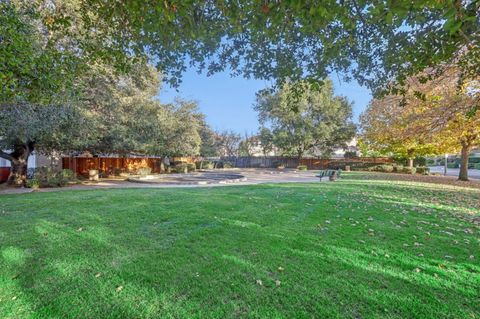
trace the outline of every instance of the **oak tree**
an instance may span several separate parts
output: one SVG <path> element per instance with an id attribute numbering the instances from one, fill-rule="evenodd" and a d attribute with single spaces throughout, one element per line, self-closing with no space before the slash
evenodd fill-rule
<path id="1" fill-rule="evenodd" d="M 344 97 L 334 95 L 332 82 L 324 79 L 324 84 L 318 88 L 308 82 L 285 83 L 280 89 L 272 93 L 268 90 L 258 93 L 255 109 L 259 114 L 259 121 L 264 125 L 269 126 L 273 135 L 273 144 L 286 155 L 293 155 L 301 159 L 307 153 L 321 153 L 326 156 L 336 147 L 344 147 L 345 143 L 353 138 L 356 128 L 352 121 L 352 104 Z"/>

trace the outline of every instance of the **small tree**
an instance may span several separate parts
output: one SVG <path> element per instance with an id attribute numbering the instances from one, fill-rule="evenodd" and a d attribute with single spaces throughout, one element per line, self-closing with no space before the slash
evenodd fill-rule
<path id="1" fill-rule="evenodd" d="M 253 156 L 258 144 L 258 137 L 256 136 L 251 136 L 247 133 L 246 132 L 244 137 L 241 141 L 239 145 L 239 155 L 242 156 L 249 156 L 247 157 Z"/>
<path id="2" fill-rule="evenodd" d="M 216 135 L 217 146 L 220 151 L 220 155 L 231 157 L 235 157 L 239 155 L 239 151 L 241 139 L 241 137 L 239 134 L 232 131 L 224 130 L 226 131 L 218 132 Z"/>
<path id="3" fill-rule="evenodd" d="M 215 132 L 211 128 L 206 122 L 203 114 L 199 120 L 199 126 L 200 124 L 199 132 L 201 140 L 200 155 L 206 157 L 211 157 L 218 156 L 219 154 L 218 146 L 217 146 L 215 138 Z"/>
<path id="4" fill-rule="evenodd" d="M 468 158 L 470 150 L 478 142 L 480 135 L 480 112 L 478 108 L 480 96 L 480 88 L 479 79 L 465 81 L 455 66 L 445 66 L 442 75 L 426 81 L 435 70 L 429 69 L 416 76 L 407 79 L 404 96 L 389 96 L 371 102 L 368 109 L 361 117 L 363 139 L 373 148 L 385 152 L 391 152 L 408 158 L 411 166 L 414 157 L 419 156 L 458 152 L 461 149 L 462 163 L 459 175 L 459 180 L 468 180 Z"/>
<path id="5" fill-rule="evenodd" d="M 392 154 L 407 159 L 409 167 L 413 167 L 413 161 L 415 157 L 421 156 L 438 154 L 440 151 L 433 143 L 427 143 L 426 139 L 414 133 L 413 124 L 410 119 L 412 109 L 401 106 L 402 98 L 398 96 L 389 96 L 382 99 L 374 100 L 370 103 L 366 111 L 360 116 L 361 130 L 361 141 L 368 149 L 384 154 Z"/>
<path id="6" fill-rule="evenodd" d="M 262 152 L 265 157 L 274 150 L 274 137 L 272 133 L 268 128 L 263 127 L 260 129 L 259 138 L 262 151 Z"/>
<path id="7" fill-rule="evenodd" d="M 446 153 L 461 152 L 461 163 L 459 175 L 459 180 L 468 181 L 468 166 L 469 154 L 473 146 L 480 143 L 480 79 L 478 75 L 465 79 L 461 70 L 454 65 L 442 66 L 442 75 L 434 77 L 430 74 L 436 74 L 436 69 L 429 69 L 414 77 L 410 77 L 407 81 L 408 89 L 405 96 L 406 107 L 415 111 L 409 120 L 416 134 L 436 145 Z M 425 81 L 424 78 L 433 78 L 429 81 Z"/>

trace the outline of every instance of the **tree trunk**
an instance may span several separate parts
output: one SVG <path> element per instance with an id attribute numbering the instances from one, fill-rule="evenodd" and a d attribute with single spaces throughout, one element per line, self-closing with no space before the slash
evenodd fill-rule
<path id="1" fill-rule="evenodd" d="M 301 161 L 303 157 L 303 151 L 298 151 L 297 154 L 297 166 L 300 166 L 301 165 Z"/>
<path id="2" fill-rule="evenodd" d="M 26 186 L 27 177 L 28 161 L 29 156 L 33 152 L 34 148 L 34 142 L 30 142 L 26 144 L 16 144 L 13 152 L 9 154 L 0 151 L 0 156 L 10 161 L 11 163 L 11 169 L 10 174 L 6 183 L 10 185 L 21 186 Z"/>
<path id="3" fill-rule="evenodd" d="M 11 171 L 7 181 L 7 184 L 11 185 L 20 186 L 26 186 L 27 175 L 27 171 L 28 155 L 25 159 L 21 159 L 12 161 L 11 164 Z"/>
<path id="4" fill-rule="evenodd" d="M 413 158 L 409 158 L 408 161 L 408 166 L 409 168 L 413 168 L 413 164 L 414 160 Z"/>
<path id="5" fill-rule="evenodd" d="M 461 164 L 460 168 L 459 177 L 458 179 L 462 181 L 468 181 L 468 167 L 469 157 L 470 145 L 465 143 L 462 143 L 461 156 Z"/>

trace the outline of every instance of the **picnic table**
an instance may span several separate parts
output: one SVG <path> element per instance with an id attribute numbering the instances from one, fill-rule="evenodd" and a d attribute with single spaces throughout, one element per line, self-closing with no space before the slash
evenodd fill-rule
<path id="1" fill-rule="evenodd" d="M 319 174 L 314 176 L 321 178 L 320 179 L 320 181 L 321 181 L 323 177 L 329 177 L 329 181 L 333 181 L 340 178 L 341 172 L 343 170 L 339 169 L 337 170 L 329 169 L 327 170 L 321 170 L 317 173 Z"/>

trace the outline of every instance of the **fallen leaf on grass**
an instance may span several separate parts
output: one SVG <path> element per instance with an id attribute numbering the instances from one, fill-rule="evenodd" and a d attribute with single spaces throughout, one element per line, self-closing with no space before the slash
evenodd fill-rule
<path id="1" fill-rule="evenodd" d="M 99 273 L 98 273 L 94 276 L 97 278 L 98 278 L 103 274 Z"/>
<path id="2" fill-rule="evenodd" d="M 263 286 L 263 284 L 262 280 L 258 279 L 257 278 L 256 283 L 257 285 L 262 286 Z"/>
<path id="3" fill-rule="evenodd" d="M 276 280 L 275 283 L 278 288 L 281 284 L 281 281 L 280 280 Z"/>
<path id="4" fill-rule="evenodd" d="M 124 287 L 120 285 L 120 286 L 117 287 L 116 290 L 117 293 L 121 291 L 122 291 L 122 290 Z"/>
<path id="5" fill-rule="evenodd" d="M 282 272 L 283 270 L 284 272 L 284 268 L 280 266 L 279 268 L 278 266 L 278 270 Z M 473 257 L 473 256 L 472 255 L 472 257 Z"/>

